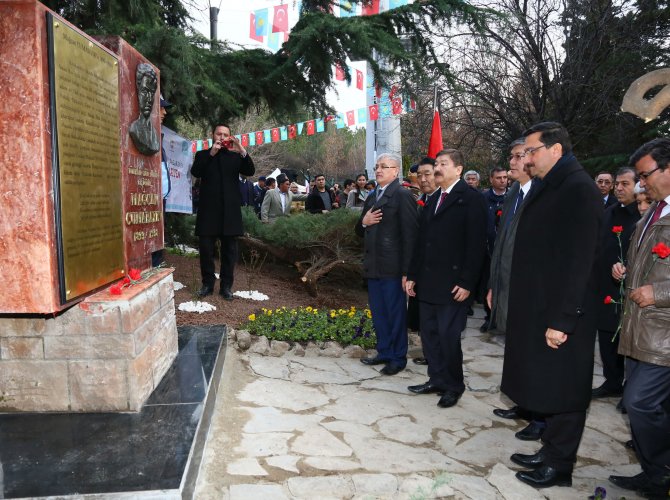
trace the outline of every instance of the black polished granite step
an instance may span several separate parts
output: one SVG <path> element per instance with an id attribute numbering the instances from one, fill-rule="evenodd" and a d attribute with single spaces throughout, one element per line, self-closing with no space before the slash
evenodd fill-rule
<path id="1" fill-rule="evenodd" d="M 0 414 L 0 499 L 71 495 L 128 493 L 123 497 L 181 498 L 191 496 L 201 458 L 225 354 L 225 326 L 185 326 L 178 329 L 179 353 L 161 382 L 138 413 L 58 414 L 42 414 L 8 413 Z"/>

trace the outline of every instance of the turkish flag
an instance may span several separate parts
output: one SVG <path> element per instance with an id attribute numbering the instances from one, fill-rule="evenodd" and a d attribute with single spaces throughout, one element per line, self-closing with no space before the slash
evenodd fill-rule
<path id="1" fill-rule="evenodd" d="M 375 104 L 368 107 L 370 120 L 374 121 L 378 119 L 379 114 L 378 109 L 378 105 Z"/>
<path id="2" fill-rule="evenodd" d="M 364 83 L 363 72 L 359 70 L 356 70 L 356 85 L 357 89 L 363 90 L 364 86 Z"/>
<path id="3" fill-rule="evenodd" d="M 348 110 L 346 114 L 347 118 L 347 124 L 350 126 L 355 125 L 355 115 L 353 110 L 349 111 Z"/>
<path id="4" fill-rule="evenodd" d="M 249 144 L 249 138 L 248 134 L 242 134 L 241 137 L 241 145 L 246 148 Z"/>
<path id="5" fill-rule="evenodd" d="M 410 109 L 415 110 L 416 110 L 416 101 L 412 99 L 410 99 Z"/>
<path id="6" fill-rule="evenodd" d="M 297 136 L 297 129 L 295 124 L 292 124 L 288 126 L 288 138 L 291 139 L 295 139 Z"/>
<path id="7" fill-rule="evenodd" d="M 196 153 L 197 151 L 197 141 L 192 141 L 192 153 Z"/>
<path id="8" fill-rule="evenodd" d="M 263 37 L 261 36 L 257 36 L 256 33 L 256 24 L 255 15 L 252 11 L 250 14 L 250 24 L 249 37 L 254 40 L 261 42 L 263 42 Z"/>
<path id="9" fill-rule="evenodd" d="M 380 4 L 380 0 L 371 0 L 370 5 L 362 7 L 362 15 L 366 16 L 369 15 L 379 14 Z"/>
<path id="10" fill-rule="evenodd" d="M 314 135 L 315 133 L 315 121 L 313 120 L 309 120 L 311 121 L 306 122 L 307 130 L 307 135 Z"/>
<path id="11" fill-rule="evenodd" d="M 381 98 L 382 94 L 382 88 L 379 83 L 376 83 L 375 86 L 375 95 L 377 98 Z"/>
<path id="12" fill-rule="evenodd" d="M 274 14 L 272 32 L 288 32 L 288 4 L 283 4 L 274 6 Z"/>
<path id="13" fill-rule="evenodd" d="M 280 139 L 280 135 L 279 128 L 273 128 L 271 131 L 272 142 L 278 142 Z"/>
<path id="14" fill-rule="evenodd" d="M 264 143 L 263 142 L 264 136 L 263 131 L 258 131 L 255 133 L 256 141 L 256 145 L 260 145 Z"/>
<path id="15" fill-rule="evenodd" d="M 339 65 L 337 63 L 335 67 L 336 69 L 335 74 L 336 80 L 343 81 L 345 80 L 345 72 L 343 68 Z"/>
<path id="16" fill-rule="evenodd" d="M 392 100 L 398 91 L 398 89 L 396 85 L 393 85 L 389 93 L 389 99 Z"/>
<path id="17" fill-rule="evenodd" d="M 392 113 L 395 115 L 401 114 L 403 110 L 402 103 L 402 99 L 399 97 L 397 97 L 393 99 L 392 104 Z"/>
<path id="18" fill-rule="evenodd" d="M 210 140 L 203 140 L 203 149 L 209 149 L 210 146 L 209 141 Z"/>
<path id="19" fill-rule="evenodd" d="M 443 149 L 443 143 L 441 123 L 440 116 L 437 108 L 435 108 L 428 150 L 428 156 L 432 158 L 436 157 L 437 153 Z"/>

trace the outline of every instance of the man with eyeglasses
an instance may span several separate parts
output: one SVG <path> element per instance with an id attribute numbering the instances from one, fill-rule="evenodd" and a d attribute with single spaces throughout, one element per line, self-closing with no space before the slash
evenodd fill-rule
<path id="1" fill-rule="evenodd" d="M 516 453 L 511 456 L 512 461 L 531 470 L 516 473 L 518 479 L 534 487 L 571 486 L 573 469 L 586 418 L 586 411 L 590 403 L 594 356 L 597 296 L 594 273 L 598 234 L 603 212 L 602 201 L 592 179 L 575 158 L 567 130 L 558 122 L 542 122 L 525 131 L 524 163 L 542 181 L 534 195 L 525 202 L 516 228 L 510 276 L 507 327 L 501 391 L 519 406 L 533 412 L 545 415 L 546 428 L 542 437 L 543 447 L 533 455 Z"/>
<path id="2" fill-rule="evenodd" d="M 618 263 L 613 266 L 612 275 L 617 280 L 625 279 L 625 285 L 628 295 L 625 302 L 621 335 L 618 352 L 626 357 L 626 383 L 624 389 L 624 405 L 628 413 L 635 450 L 642 469 L 640 474 L 633 476 L 610 476 L 609 480 L 620 487 L 637 491 L 647 498 L 668 498 L 670 487 L 670 344 L 670 258 L 666 251 L 670 243 L 670 138 L 660 138 L 647 142 L 631 156 L 629 163 L 635 167 L 641 186 L 656 201 L 638 224 L 632 237 L 626 266 Z"/>
<path id="3" fill-rule="evenodd" d="M 407 360 L 408 341 L 407 330 L 407 307 L 404 287 L 418 228 L 416 202 L 411 192 L 401 187 L 398 178 L 402 164 L 401 158 L 396 154 L 385 153 L 378 156 L 374 169 L 377 186 L 366 198 L 362 213 L 355 230 L 358 235 L 364 238 L 364 255 L 363 264 L 364 276 L 367 280 L 369 302 L 377 339 L 377 355 L 372 358 L 362 358 L 361 363 L 368 365 L 385 364 L 380 373 L 393 376 L 405 368 Z"/>
<path id="4" fill-rule="evenodd" d="M 612 190 L 614 182 L 614 179 L 611 173 L 604 171 L 600 171 L 596 176 L 595 181 L 603 199 L 603 203 L 605 207 L 611 206 L 617 203 L 616 197 L 612 194 Z"/>

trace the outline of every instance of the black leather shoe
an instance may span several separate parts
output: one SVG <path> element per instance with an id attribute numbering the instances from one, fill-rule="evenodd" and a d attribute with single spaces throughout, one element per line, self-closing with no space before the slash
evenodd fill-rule
<path id="1" fill-rule="evenodd" d="M 480 332 L 483 333 L 487 332 L 489 329 L 489 321 L 485 321 L 481 326 L 480 328 Z"/>
<path id="2" fill-rule="evenodd" d="M 493 414 L 501 418 L 510 419 L 514 419 L 523 418 L 519 414 L 519 406 L 515 406 L 509 409 L 499 409 L 497 408 L 493 410 Z"/>
<path id="3" fill-rule="evenodd" d="M 572 484 L 571 472 L 561 472 L 547 465 L 544 465 L 533 471 L 521 471 L 516 473 L 517 479 L 536 488 L 543 488 L 555 486 L 571 486 Z"/>
<path id="4" fill-rule="evenodd" d="M 436 405 L 442 408 L 447 408 L 456 405 L 462 394 L 463 393 L 459 393 L 451 391 L 445 391 Z"/>
<path id="5" fill-rule="evenodd" d="M 413 362 L 418 365 L 426 365 L 428 364 L 426 359 L 423 357 L 418 357 L 413 359 Z"/>
<path id="6" fill-rule="evenodd" d="M 442 395 L 446 392 L 441 388 L 429 382 L 425 383 L 420 385 L 408 386 L 408 390 L 416 394 L 430 394 L 435 393 L 439 395 Z"/>
<path id="7" fill-rule="evenodd" d="M 203 285 L 201 289 L 197 292 L 198 296 L 203 297 L 207 296 L 212 295 L 213 291 L 213 286 Z"/>
<path id="8" fill-rule="evenodd" d="M 231 288 L 222 288 L 219 293 L 225 300 L 229 300 L 229 301 L 233 300 L 234 297 L 230 289 Z"/>
<path id="9" fill-rule="evenodd" d="M 380 373 L 386 375 L 394 375 L 402 371 L 405 367 L 403 366 L 391 364 L 387 364 L 385 367 L 380 370 Z"/>
<path id="10" fill-rule="evenodd" d="M 544 461 L 545 457 L 542 451 L 540 451 L 532 455 L 517 453 L 512 454 L 510 458 L 511 461 L 517 464 L 527 468 L 534 469 L 538 468 L 544 465 Z"/>
<path id="11" fill-rule="evenodd" d="M 472 307 L 470 306 L 468 306 L 467 311 L 467 316 L 472 316 L 474 315 L 474 311 Z"/>
<path id="12" fill-rule="evenodd" d="M 623 489 L 635 491 L 645 486 L 650 482 L 649 478 L 645 472 L 642 472 L 634 476 L 624 476 L 610 475 L 608 479 L 612 483 L 617 486 Z"/>
<path id="13" fill-rule="evenodd" d="M 364 364 L 369 366 L 383 364 L 387 363 L 387 361 L 383 359 L 378 356 L 377 356 L 373 358 L 360 358 L 360 362 Z"/>
<path id="14" fill-rule="evenodd" d="M 520 440 L 529 441 L 539 440 L 544 432 L 545 426 L 535 421 L 531 421 L 525 428 L 515 434 L 515 437 Z"/>
<path id="15" fill-rule="evenodd" d="M 614 390 L 607 387 L 604 384 L 599 387 L 592 390 L 591 398 L 594 399 L 610 397 L 620 397 L 623 393 L 623 388 L 619 387 L 618 389 Z"/>

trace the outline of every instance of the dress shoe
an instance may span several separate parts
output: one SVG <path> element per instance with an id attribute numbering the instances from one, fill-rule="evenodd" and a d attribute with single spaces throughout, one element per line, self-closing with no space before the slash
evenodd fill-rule
<path id="1" fill-rule="evenodd" d="M 634 442 L 632 439 L 627 441 L 624 444 L 625 448 L 633 450 L 635 450 L 635 447 Z"/>
<path id="2" fill-rule="evenodd" d="M 394 375 L 402 371 L 406 367 L 399 365 L 397 365 L 389 363 L 385 367 L 380 370 L 380 373 L 384 375 L 390 375 L 388 376 Z"/>
<path id="3" fill-rule="evenodd" d="M 620 397 L 623 393 L 623 389 L 620 387 L 614 390 L 609 388 L 604 384 L 599 387 L 592 390 L 591 398 L 594 399 L 610 397 Z"/>
<path id="4" fill-rule="evenodd" d="M 418 357 L 413 359 L 413 362 L 418 365 L 426 365 L 428 364 L 426 358 L 422 357 Z"/>
<path id="5" fill-rule="evenodd" d="M 616 406 L 616 410 L 620 412 L 622 414 L 627 414 L 627 411 L 623 403 L 623 398 L 621 398 L 617 404 Z"/>
<path id="6" fill-rule="evenodd" d="M 198 296 L 203 297 L 211 295 L 213 292 L 213 286 L 203 285 L 201 289 L 197 292 Z"/>
<path id="7" fill-rule="evenodd" d="M 467 316 L 472 316 L 474 315 L 474 311 L 472 307 L 470 306 L 468 306 L 467 311 Z"/>
<path id="8" fill-rule="evenodd" d="M 226 287 L 227 288 L 222 288 L 219 293 L 225 300 L 229 300 L 230 302 L 234 298 L 230 288 Z"/>
<path id="9" fill-rule="evenodd" d="M 546 427 L 543 423 L 540 423 L 536 421 L 531 421 L 525 428 L 515 434 L 515 438 L 526 441 L 532 441 L 540 439 Z"/>
<path id="10" fill-rule="evenodd" d="M 430 394 L 435 393 L 439 395 L 442 395 L 446 392 L 441 388 L 434 384 L 430 382 L 426 382 L 426 383 L 419 385 L 408 386 L 408 390 L 416 394 Z"/>
<path id="11" fill-rule="evenodd" d="M 634 476 L 624 476 L 610 475 L 608 479 L 612 483 L 617 486 L 623 489 L 635 491 L 638 490 L 646 485 L 650 482 L 649 478 L 645 472 L 642 472 Z"/>
<path id="12" fill-rule="evenodd" d="M 544 465 L 537 469 L 532 471 L 521 471 L 516 473 L 517 479 L 536 488 L 543 488 L 555 486 L 571 486 L 572 484 L 571 472 L 561 472 L 547 465 Z"/>
<path id="13" fill-rule="evenodd" d="M 542 451 L 540 451 L 532 455 L 517 453 L 512 454 L 510 458 L 511 461 L 517 464 L 527 468 L 534 469 L 538 468 L 544 465 L 544 461 L 545 457 Z"/>
<path id="14" fill-rule="evenodd" d="M 519 414 L 519 406 L 515 406 L 509 409 L 499 409 L 497 408 L 493 410 L 493 414 L 501 418 L 508 419 L 514 419 L 523 418 Z"/>
<path id="15" fill-rule="evenodd" d="M 483 333 L 487 332 L 489 328 L 489 321 L 485 321 L 481 326 L 480 328 L 480 332 Z"/>
<path id="16" fill-rule="evenodd" d="M 447 408 L 456 405 L 462 394 L 457 392 L 451 391 L 445 391 L 436 405 L 442 408 Z"/>
<path id="17" fill-rule="evenodd" d="M 360 362 L 366 365 L 371 366 L 375 365 L 384 364 L 388 361 L 383 359 L 378 356 L 377 356 L 373 358 L 360 358 Z"/>

